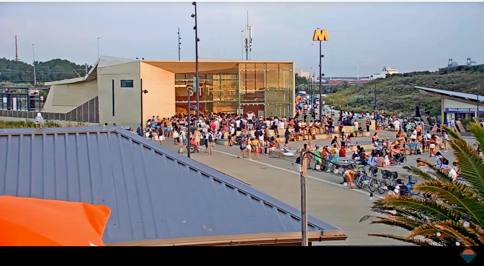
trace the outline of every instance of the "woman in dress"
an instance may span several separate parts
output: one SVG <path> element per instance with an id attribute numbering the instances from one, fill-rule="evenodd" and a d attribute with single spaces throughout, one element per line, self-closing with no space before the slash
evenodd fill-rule
<path id="1" fill-rule="evenodd" d="M 195 130 L 194 133 L 194 141 L 196 145 L 197 151 L 199 152 L 200 143 L 201 137 L 201 132 L 199 130 Z"/>

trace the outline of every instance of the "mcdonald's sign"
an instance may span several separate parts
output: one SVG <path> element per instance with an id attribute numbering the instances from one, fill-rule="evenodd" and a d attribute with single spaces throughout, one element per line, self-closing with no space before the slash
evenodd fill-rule
<path id="1" fill-rule="evenodd" d="M 318 29 L 317 28 L 314 32 L 313 41 L 327 41 L 329 40 L 327 30 L 323 29 L 324 30 Z"/>

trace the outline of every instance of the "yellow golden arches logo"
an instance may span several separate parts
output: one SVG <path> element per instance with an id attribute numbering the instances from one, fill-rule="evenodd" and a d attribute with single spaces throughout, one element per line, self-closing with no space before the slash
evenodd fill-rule
<path id="1" fill-rule="evenodd" d="M 323 29 L 324 30 L 318 29 L 316 29 L 314 33 L 313 40 L 314 41 L 327 41 L 329 40 L 327 30 Z"/>

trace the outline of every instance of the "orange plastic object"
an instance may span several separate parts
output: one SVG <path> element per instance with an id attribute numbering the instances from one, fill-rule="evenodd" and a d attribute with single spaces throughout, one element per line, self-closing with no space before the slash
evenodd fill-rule
<path id="1" fill-rule="evenodd" d="M 106 224 L 110 214 L 110 209 L 105 206 L 82 203 L 19 197 L 9 196 L 0 196 L 0 246 L 103 246 L 102 237 Z"/>

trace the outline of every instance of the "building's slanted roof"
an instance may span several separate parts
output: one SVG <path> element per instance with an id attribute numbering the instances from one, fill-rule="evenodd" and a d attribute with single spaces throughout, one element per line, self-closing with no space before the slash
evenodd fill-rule
<path id="1" fill-rule="evenodd" d="M 0 195 L 8 195 L 83 202 L 109 206 L 112 212 L 103 237 L 105 244 L 167 245 L 197 243 L 240 243 L 254 241 L 276 241 L 285 237 L 289 239 L 301 239 L 300 211 L 237 180 L 170 150 L 118 127 L 98 127 L 94 128 L 72 128 L 18 129 L 0 130 Z M 325 239 L 346 239 L 341 230 L 309 216 L 308 237 L 314 241 Z"/>
<path id="2" fill-rule="evenodd" d="M 429 93 L 441 95 L 454 97 L 470 101 L 473 101 L 477 102 L 478 98 L 478 94 L 473 94 L 457 92 L 450 91 L 437 89 L 415 86 L 415 88 L 421 90 L 425 92 L 429 92 Z M 484 96 L 480 95 L 479 96 L 479 102 L 484 102 Z"/>
<path id="3" fill-rule="evenodd" d="M 91 69 L 86 76 L 76 78 L 60 80 L 59 81 L 47 82 L 44 84 L 47 86 L 67 84 L 72 84 L 92 81 L 97 79 L 97 69 L 100 68 L 113 66 L 127 63 L 135 61 L 139 61 L 140 60 L 122 58 L 107 56 L 101 56 L 95 64 Z"/>

